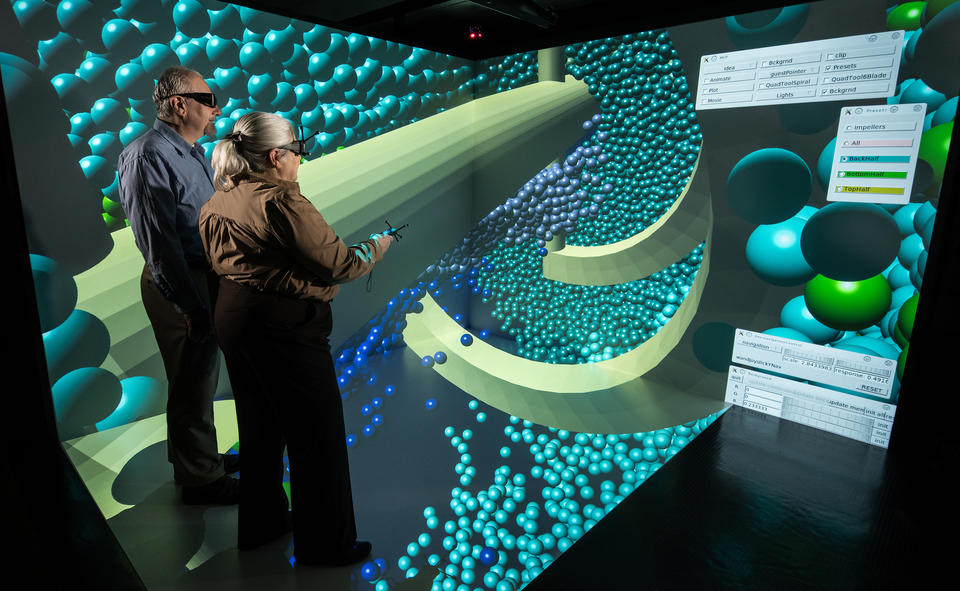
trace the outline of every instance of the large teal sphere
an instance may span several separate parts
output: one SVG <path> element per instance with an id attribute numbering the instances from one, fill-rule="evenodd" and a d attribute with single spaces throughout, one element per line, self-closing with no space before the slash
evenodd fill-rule
<path id="1" fill-rule="evenodd" d="M 804 26 L 809 9 L 808 4 L 799 5 L 758 11 L 725 18 L 725 25 L 730 39 L 739 49 L 744 49 L 789 43 Z"/>
<path id="2" fill-rule="evenodd" d="M 809 199 L 812 183 L 810 171 L 804 160 L 792 152 L 779 148 L 764 148 L 746 155 L 732 169 L 727 180 L 727 192 L 730 205 L 736 214 L 748 221 L 758 224 L 772 224 L 784 221 L 799 212 Z"/>
<path id="3" fill-rule="evenodd" d="M 173 20 L 178 30 L 189 37 L 194 38 L 201 37 L 209 33 L 211 24 L 210 15 L 201 3 L 196 0 L 179 0 L 173 8 Z"/>
<path id="4" fill-rule="evenodd" d="M 47 332 L 63 323 L 72 313 L 76 304 L 78 293 L 76 283 L 71 275 L 52 259 L 41 255 L 31 254 L 30 258 L 35 294 L 42 332 Z"/>
<path id="5" fill-rule="evenodd" d="M 811 279 L 816 273 L 804 258 L 800 242 L 805 222 L 801 219 L 794 217 L 780 223 L 758 226 L 750 236 L 746 245 L 746 258 L 752 270 L 765 281 L 774 285 L 783 286 L 800 285 Z"/>
<path id="6" fill-rule="evenodd" d="M 51 391 L 60 438 L 64 440 L 73 438 L 83 434 L 83 429 L 110 415 L 116 408 L 122 397 L 122 388 L 118 379 L 109 371 L 94 367 L 84 367 L 70 372 L 62 377 L 53 384 Z"/>
<path id="7" fill-rule="evenodd" d="M 816 171 L 817 179 L 822 189 L 826 191 L 829 185 L 829 179 L 835 154 L 836 138 L 834 137 L 826 145 L 818 158 L 816 166 Z"/>
<path id="8" fill-rule="evenodd" d="M 95 424 L 99 431 L 122 425 L 163 412 L 165 407 L 167 390 L 165 383 L 155 378 L 144 376 L 134 376 L 120 381 L 122 396 L 115 409 L 107 416 Z"/>
<path id="9" fill-rule="evenodd" d="M 830 203 L 822 208 L 808 220 L 802 231 L 801 244 L 804 257 L 817 273 L 838 281 L 858 281 L 872 277 L 886 270 L 896 257 L 900 242 L 900 231 L 894 218 L 880 206 L 874 204 L 846 203 Z"/>
<path id="10" fill-rule="evenodd" d="M 101 320 L 89 313 L 81 310 L 73 310 L 66 320 L 51 330 L 43 334 L 43 341 L 46 357 L 50 382 L 54 382 L 62 376 L 74 369 L 82 367 L 97 367 L 105 360 L 110 348 L 109 332 Z"/>

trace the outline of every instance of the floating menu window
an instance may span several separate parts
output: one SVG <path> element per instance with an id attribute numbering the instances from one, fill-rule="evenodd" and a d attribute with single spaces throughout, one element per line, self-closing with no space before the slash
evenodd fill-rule
<path id="1" fill-rule="evenodd" d="M 890 403 L 859 398 L 830 389 L 740 367 L 730 366 L 724 401 L 755 411 L 799 423 L 883 448 L 888 447 L 897 406 Z"/>
<path id="2" fill-rule="evenodd" d="M 903 44 L 904 31 L 890 31 L 879 33 L 701 56 L 696 105 L 697 110 L 788 103 L 815 102 L 864 98 L 882 98 L 894 95 Z"/>
<path id="3" fill-rule="evenodd" d="M 774 372 L 787 376 L 819 383 L 885 399 L 891 399 L 897 361 L 873 355 L 867 355 L 738 328 L 735 333 L 732 363 Z"/>
<path id="4" fill-rule="evenodd" d="M 828 201 L 864 202 L 886 204 L 909 204 L 926 110 L 926 103 L 910 104 L 854 106 L 842 108 L 840 117 L 827 197 Z"/>

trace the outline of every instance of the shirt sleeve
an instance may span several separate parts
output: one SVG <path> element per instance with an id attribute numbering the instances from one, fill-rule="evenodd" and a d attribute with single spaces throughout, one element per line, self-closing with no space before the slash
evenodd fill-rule
<path id="1" fill-rule="evenodd" d="M 187 261 L 176 229 L 177 197 L 175 181 L 166 165 L 155 155 L 147 153 L 130 158 L 121 158 L 118 165 L 119 195 L 137 244 L 143 255 L 158 288 L 181 314 L 198 309 L 203 305 L 191 278 Z"/>
<path id="2" fill-rule="evenodd" d="M 366 274 L 381 260 L 383 254 L 376 239 L 370 239 L 349 247 L 344 243 L 313 205 L 305 198 L 299 195 L 288 195 L 271 203 L 268 213 L 268 220 L 281 244 L 290 249 L 298 263 L 316 276 L 325 284 L 332 285 L 348 282 Z"/>

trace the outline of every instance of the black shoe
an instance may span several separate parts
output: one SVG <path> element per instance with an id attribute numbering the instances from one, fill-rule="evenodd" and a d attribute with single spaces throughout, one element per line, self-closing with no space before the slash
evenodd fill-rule
<path id="1" fill-rule="evenodd" d="M 188 505 L 220 504 L 225 505 L 238 504 L 240 496 L 240 484 L 239 480 L 225 475 L 208 484 L 199 486 L 183 486 L 182 497 L 183 502 Z"/>
<path id="2" fill-rule="evenodd" d="M 338 554 L 318 557 L 314 556 L 297 556 L 295 551 L 296 564 L 300 564 L 308 566 L 344 566 L 357 563 L 368 557 L 371 553 L 372 549 L 371 543 L 366 541 L 357 541 L 348 549 Z"/>
<path id="3" fill-rule="evenodd" d="M 239 452 L 234 454 L 221 454 L 224 468 L 226 474 L 230 474 L 238 472 L 240 469 L 240 461 Z"/>

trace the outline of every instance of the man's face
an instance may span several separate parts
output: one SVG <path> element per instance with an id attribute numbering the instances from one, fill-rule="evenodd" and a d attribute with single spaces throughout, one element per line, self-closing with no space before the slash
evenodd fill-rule
<path id="1" fill-rule="evenodd" d="M 184 111 L 177 110 L 182 113 L 184 131 L 195 137 L 194 141 L 205 135 L 211 138 L 216 135 L 215 123 L 221 112 L 220 107 L 209 107 L 192 98 L 178 97 L 182 103 Z M 210 93 L 209 85 L 199 75 L 191 76 L 188 92 Z"/>

